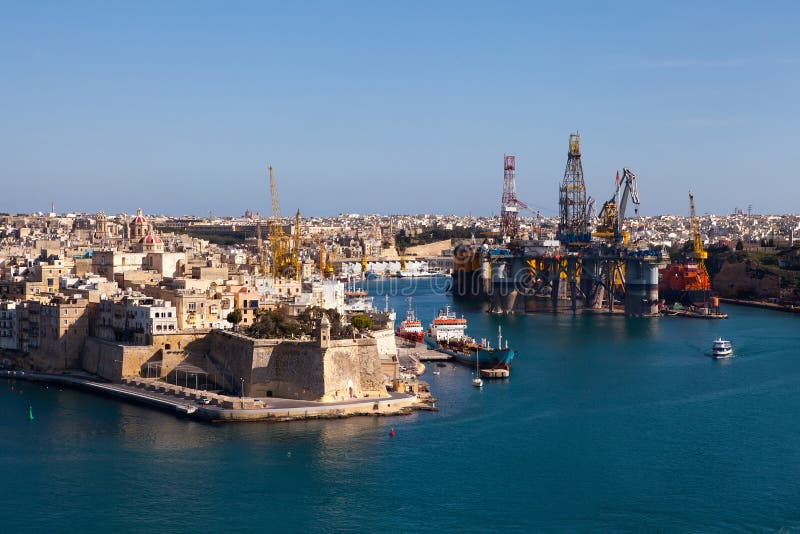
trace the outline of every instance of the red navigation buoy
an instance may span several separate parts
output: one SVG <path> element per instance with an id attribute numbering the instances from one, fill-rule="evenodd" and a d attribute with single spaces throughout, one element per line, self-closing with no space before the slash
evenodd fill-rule
<path id="1" fill-rule="evenodd" d="M 391 428 L 389 434 L 390 437 L 394 437 L 395 436 L 395 432 L 393 428 Z"/>

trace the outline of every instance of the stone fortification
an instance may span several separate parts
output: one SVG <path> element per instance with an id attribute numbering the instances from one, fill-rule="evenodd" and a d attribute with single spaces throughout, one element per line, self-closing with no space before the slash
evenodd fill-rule
<path id="1" fill-rule="evenodd" d="M 85 371 L 115 382 L 120 381 L 122 377 L 147 376 L 147 363 L 151 364 L 150 370 L 153 377 L 167 377 L 180 363 L 202 361 L 208 350 L 208 330 L 153 336 L 153 345 L 132 345 L 91 337 L 87 338 L 81 354 L 81 366 Z"/>
<path id="2" fill-rule="evenodd" d="M 329 340 L 329 333 L 315 341 L 253 339 L 244 335 L 220 330 L 154 336 L 152 345 L 130 345 L 88 337 L 83 351 L 81 363 L 84 370 L 115 382 L 127 377 L 145 376 L 160 378 L 173 376 L 176 368 L 202 370 L 221 389 L 250 397 L 276 397 L 324 402 L 387 397 L 386 385 L 396 374 L 396 351 L 389 343 L 394 336 L 388 335 L 341 340 Z"/>
<path id="3" fill-rule="evenodd" d="M 386 396 L 385 378 L 381 368 L 381 362 L 377 347 L 377 341 L 373 338 L 362 338 L 364 339 L 330 341 L 329 346 L 325 349 L 321 349 L 324 368 L 324 394 L 319 400 L 325 401 L 344 400 L 351 398 L 374 397 Z"/>
<path id="4" fill-rule="evenodd" d="M 380 360 L 383 374 L 390 380 L 399 378 L 399 367 L 398 350 L 393 329 L 385 329 L 371 332 L 369 336 L 375 339 Z"/>
<path id="5" fill-rule="evenodd" d="M 344 400 L 351 398 L 378 398 L 387 396 L 385 385 L 386 379 L 382 370 L 376 340 L 368 338 L 328 341 L 322 346 L 318 341 L 268 340 L 255 339 L 239 334 L 215 330 L 209 335 L 210 343 L 209 347 L 210 357 L 217 366 L 223 368 L 232 376 L 234 381 L 244 379 L 244 394 L 248 396 L 279 397 L 321 401 Z"/>

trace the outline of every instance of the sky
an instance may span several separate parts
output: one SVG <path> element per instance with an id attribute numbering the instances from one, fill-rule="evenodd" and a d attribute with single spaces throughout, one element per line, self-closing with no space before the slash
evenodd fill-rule
<path id="1" fill-rule="evenodd" d="M 580 132 L 587 192 L 601 204 L 613 195 L 615 170 L 629 166 L 638 176 L 641 215 L 688 214 L 688 191 L 693 191 L 698 213 L 730 214 L 737 207 L 757 213 L 800 213 L 800 193 L 795 130 L 800 114 L 800 2 L 624 2 L 314 1 L 291 2 L 115 1 L 33 2 L 0 0 L 0 212 L 48 211 L 53 200 L 58 212 L 161 213 L 175 215 L 240 215 L 246 210 L 271 214 L 267 166 L 274 168 L 282 214 L 321 216 L 349 213 L 493 215 L 500 211 L 504 153 L 517 155 L 517 189 L 520 199 L 547 217 L 558 214 L 558 187 L 563 177 L 570 132 Z"/>

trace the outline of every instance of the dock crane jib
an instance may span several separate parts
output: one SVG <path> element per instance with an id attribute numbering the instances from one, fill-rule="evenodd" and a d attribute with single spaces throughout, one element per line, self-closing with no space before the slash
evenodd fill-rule
<path id="1" fill-rule="evenodd" d="M 617 233 L 620 234 L 626 214 L 626 209 L 628 197 L 630 197 L 632 203 L 638 206 L 640 202 L 638 194 L 637 179 L 635 174 L 629 168 L 623 168 L 623 175 L 622 179 L 617 186 L 617 191 L 622 183 L 625 184 L 619 204 L 617 228 L 616 229 Z"/>
<path id="2" fill-rule="evenodd" d="M 640 203 L 638 192 L 636 175 L 629 168 L 623 168 L 623 175 L 620 179 L 619 171 L 617 171 L 615 192 L 611 199 L 603 203 L 599 216 L 599 221 L 595 235 L 614 242 L 627 242 L 627 233 L 623 233 L 622 229 L 626 214 L 628 199 L 637 207 Z"/>

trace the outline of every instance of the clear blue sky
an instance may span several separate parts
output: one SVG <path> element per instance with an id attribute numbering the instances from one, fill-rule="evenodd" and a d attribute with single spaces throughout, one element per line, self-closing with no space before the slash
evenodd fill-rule
<path id="1" fill-rule="evenodd" d="M 344 212 L 493 214 L 499 212 L 503 153 L 518 155 L 518 196 L 547 215 L 557 214 L 558 185 L 563 175 L 569 132 L 580 130 L 588 192 L 601 202 L 611 196 L 615 170 L 627 165 L 639 175 L 642 214 L 687 213 L 687 190 L 694 190 L 698 212 L 730 213 L 736 205 L 762 213 L 800 212 L 796 127 L 800 113 L 800 3 L 796 2 L 275 2 L 2 2 L 0 9 L 0 212 L 46 211 L 55 199 L 57 211 L 155 212 L 175 214 L 241 214 L 246 209 L 269 213 L 266 164 L 275 166 L 282 212 L 322 216 Z"/>

